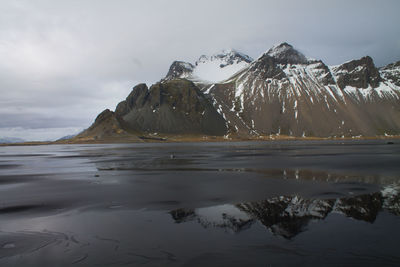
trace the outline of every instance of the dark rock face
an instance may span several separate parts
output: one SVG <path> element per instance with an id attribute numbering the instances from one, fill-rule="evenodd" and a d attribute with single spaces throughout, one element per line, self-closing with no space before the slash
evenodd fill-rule
<path id="1" fill-rule="evenodd" d="M 148 92 L 148 88 L 146 84 L 138 84 L 133 88 L 131 92 L 126 99 L 118 104 L 115 111 L 117 117 L 119 118 L 123 116 L 129 112 L 131 110 L 137 106 L 142 106 L 146 100 L 144 98 Z"/>
<path id="2" fill-rule="evenodd" d="M 170 68 L 165 78 L 165 80 L 171 80 L 179 78 L 187 77 L 193 72 L 194 66 L 191 64 L 186 62 L 178 61 L 174 61 L 170 67 Z"/>
<path id="3" fill-rule="evenodd" d="M 125 129 L 136 132 L 140 132 L 174 134 L 194 134 L 217 135 L 224 135 L 226 132 L 226 124 L 224 119 L 215 109 L 209 101 L 191 81 L 180 79 L 157 83 L 149 89 L 143 84 L 136 86 L 128 97 L 117 106 L 116 111 L 116 115 L 118 120 Z"/>
<path id="4" fill-rule="evenodd" d="M 102 140 L 106 140 L 111 138 L 120 137 L 122 138 L 127 136 L 129 134 L 124 130 L 123 130 L 121 126 L 116 117 L 115 113 L 107 109 L 98 115 L 93 124 L 87 129 L 73 138 L 78 139 L 85 139 Z"/>
<path id="5" fill-rule="evenodd" d="M 257 72 L 257 75 L 260 75 L 261 78 L 266 79 L 281 79 L 287 76 L 285 74 L 280 68 L 276 67 L 278 63 L 276 59 L 266 54 L 263 55 L 263 56 L 254 63 L 251 66 L 249 70 L 252 72 Z"/>
<path id="6" fill-rule="evenodd" d="M 113 112 L 108 109 L 105 110 L 98 115 L 95 120 L 95 124 L 99 124 L 105 121 L 113 118 L 114 116 L 114 112 Z"/>
<path id="7" fill-rule="evenodd" d="M 348 86 L 359 88 L 366 88 L 370 85 L 374 88 L 378 87 L 380 82 L 382 81 L 378 70 L 375 66 L 372 59 L 368 55 L 358 60 L 354 60 L 343 64 L 334 70 L 337 77 L 337 82 L 338 86 L 342 89 Z"/>

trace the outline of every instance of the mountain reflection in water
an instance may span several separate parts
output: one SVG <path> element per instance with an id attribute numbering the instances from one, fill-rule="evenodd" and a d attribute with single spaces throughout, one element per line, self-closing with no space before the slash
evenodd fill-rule
<path id="1" fill-rule="evenodd" d="M 248 229 L 256 221 L 258 221 L 274 234 L 290 239 L 302 232 L 306 230 L 307 225 L 312 221 L 324 220 L 330 213 L 338 213 L 357 220 L 373 223 L 380 212 L 386 210 L 395 215 L 400 215 L 400 202 L 399 185 L 388 185 L 380 192 L 344 198 L 330 199 L 308 199 L 297 196 L 283 196 L 270 198 L 263 201 L 241 203 L 234 205 L 229 204 L 203 208 L 191 209 L 186 209 L 182 208 L 173 210 L 170 213 L 176 223 L 181 223 L 191 221 L 196 221 L 205 228 L 213 227 L 225 229 L 236 233 Z"/>

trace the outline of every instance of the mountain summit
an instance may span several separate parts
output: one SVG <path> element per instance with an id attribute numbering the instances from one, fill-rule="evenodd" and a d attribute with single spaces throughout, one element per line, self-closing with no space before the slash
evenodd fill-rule
<path id="1" fill-rule="evenodd" d="M 181 61 L 173 62 L 165 78 L 149 88 L 145 85 L 135 86 L 128 98 L 119 104 L 115 112 L 107 112 L 108 120 L 96 120 L 96 129 L 107 129 L 102 121 L 110 121 L 112 127 L 121 129 L 115 132 L 176 134 L 225 135 L 243 137 L 275 135 L 329 137 L 349 137 L 391 135 L 400 135 L 400 62 L 394 63 L 379 69 L 375 65 L 372 59 L 368 56 L 336 66 L 328 66 L 320 60 L 309 59 L 288 43 L 282 43 L 273 47 L 256 60 L 234 50 L 229 50 L 209 56 L 202 56 L 193 64 Z M 93 136 L 87 131 L 82 133 L 81 137 Z"/>
<path id="2" fill-rule="evenodd" d="M 198 82 L 209 83 L 214 83 L 224 81 L 240 70 L 248 66 L 253 60 L 251 57 L 232 49 L 228 49 L 216 54 L 209 56 L 203 55 L 192 65 L 191 63 L 179 61 L 175 61 L 171 66 L 164 80 L 169 80 L 177 78 L 183 78 Z"/>
<path id="3" fill-rule="evenodd" d="M 293 48 L 293 46 L 285 42 L 271 48 L 266 54 L 267 55 L 276 59 L 278 63 L 283 64 L 307 64 L 308 62 L 307 58 L 301 53 Z"/>

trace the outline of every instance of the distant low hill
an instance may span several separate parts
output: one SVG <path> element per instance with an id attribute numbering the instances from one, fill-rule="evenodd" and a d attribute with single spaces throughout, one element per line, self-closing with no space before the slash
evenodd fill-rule
<path id="1" fill-rule="evenodd" d="M 68 140 L 73 138 L 77 135 L 68 135 L 64 136 L 56 140 L 57 141 L 59 141 Z"/>
<path id="2" fill-rule="evenodd" d="M 21 143 L 25 142 L 25 140 L 20 138 L 8 137 L 4 137 L 0 138 L 0 144 L 6 144 L 17 143 Z"/>

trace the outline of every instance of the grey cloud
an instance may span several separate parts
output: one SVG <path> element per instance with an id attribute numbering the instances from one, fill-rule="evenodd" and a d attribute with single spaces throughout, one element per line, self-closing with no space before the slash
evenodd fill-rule
<path id="1" fill-rule="evenodd" d="M 61 115 L 52 115 L 50 114 L 46 117 L 41 114 L 39 114 L 43 116 L 38 116 L 37 114 L 25 113 L 19 114 L 10 114 L 4 118 L 0 122 L 0 128 L 12 128 L 24 126 L 23 129 L 30 129 L 53 128 L 61 128 L 66 126 L 64 125 L 81 125 L 88 122 L 86 120 L 79 117 L 71 118 L 66 118 Z"/>

